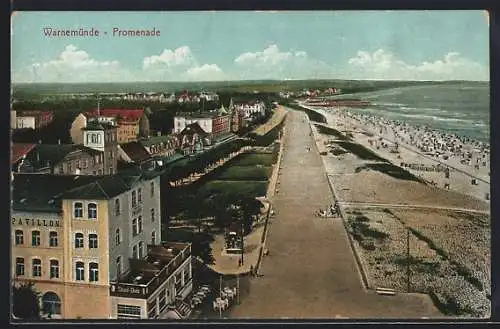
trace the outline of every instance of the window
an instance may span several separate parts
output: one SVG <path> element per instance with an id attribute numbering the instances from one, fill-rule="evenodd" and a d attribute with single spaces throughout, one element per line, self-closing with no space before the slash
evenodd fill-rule
<path id="1" fill-rule="evenodd" d="M 80 165 L 80 160 L 75 160 L 75 165 L 76 169 L 80 169 L 81 168 Z"/>
<path id="2" fill-rule="evenodd" d="M 39 246 L 40 244 L 40 231 L 32 231 L 32 246 Z"/>
<path id="3" fill-rule="evenodd" d="M 84 263 L 82 262 L 76 262 L 75 273 L 75 279 L 78 281 L 83 281 L 85 280 L 84 275 Z"/>
<path id="4" fill-rule="evenodd" d="M 92 143 L 98 143 L 98 137 L 97 139 L 98 135 L 96 134 L 91 134 L 91 139 Z"/>
<path id="5" fill-rule="evenodd" d="M 138 190 L 138 202 L 141 203 L 142 203 L 142 190 L 140 187 Z"/>
<path id="6" fill-rule="evenodd" d="M 90 249 L 94 248 L 98 248 L 98 238 L 97 234 L 89 234 L 89 247 Z"/>
<path id="7" fill-rule="evenodd" d="M 77 203 L 74 203 L 74 218 L 82 218 L 83 216 L 83 203 L 79 202 L 75 202 Z"/>
<path id="8" fill-rule="evenodd" d="M 92 282 L 97 282 L 98 280 L 98 264 L 93 262 L 92 261 L 89 265 L 89 281 Z"/>
<path id="9" fill-rule="evenodd" d="M 56 260 L 50 260 L 50 278 L 59 278 L 59 262 Z"/>
<path id="10" fill-rule="evenodd" d="M 113 167 L 110 167 L 109 170 L 109 174 L 112 175 L 113 173 Z"/>
<path id="11" fill-rule="evenodd" d="M 133 250 L 132 254 L 133 252 L 132 258 L 135 259 L 137 258 L 137 246 L 135 245 L 133 246 Z"/>
<path id="12" fill-rule="evenodd" d="M 152 207 L 150 211 L 151 213 L 151 221 L 154 222 L 155 220 L 155 209 L 153 208 Z"/>
<path id="13" fill-rule="evenodd" d="M 49 234 L 49 246 L 52 247 L 57 247 L 58 245 L 58 236 L 57 232 L 53 231 L 52 230 Z"/>
<path id="14" fill-rule="evenodd" d="M 122 257 L 120 256 L 118 256 L 116 260 L 117 275 L 117 279 L 119 279 L 121 275 L 122 271 Z"/>
<path id="15" fill-rule="evenodd" d="M 16 230 L 15 233 L 15 244 L 18 245 L 23 245 L 24 243 L 24 232 L 21 230 Z"/>
<path id="16" fill-rule="evenodd" d="M 85 159 L 83 161 L 83 168 L 88 168 L 88 161 L 89 160 Z"/>
<path id="17" fill-rule="evenodd" d="M 91 219 L 96 219 L 97 217 L 97 205 L 94 203 L 89 203 L 88 206 L 88 218 Z"/>
<path id="18" fill-rule="evenodd" d="M 18 257 L 17 259 L 16 257 L 16 276 L 23 276 L 25 273 L 25 269 L 24 258 L 22 258 Z"/>
<path id="19" fill-rule="evenodd" d="M 126 305 L 122 304 L 118 304 L 117 307 L 117 318 L 120 319 L 140 319 L 141 317 L 141 307 L 139 306 Z"/>
<path id="20" fill-rule="evenodd" d="M 121 242 L 121 237 L 120 230 L 118 227 L 115 232 L 115 245 L 119 245 Z"/>
<path id="21" fill-rule="evenodd" d="M 83 248 L 84 246 L 84 238 L 83 233 L 76 233 L 75 236 L 75 248 Z"/>
<path id="22" fill-rule="evenodd" d="M 32 276 L 35 277 L 40 277 L 41 275 L 41 260 L 39 259 L 33 259 L 32 262 Z"/>
<path id="23" fill-rule="evenodd" d="M 43 295 L 42 299 L 43 311 L 44 314 L 49 314 L 53 315 L 53 314 L 57 315 L 61 314 L 61 301 L 57 294 L 56 294 L 52 292 L 48 292 Z"/>
<path id="24" fill-rule="evenodd" d="M 138 229 L 138 233 L 141 233 L 143 230 L 143 225 L 142 216 L 139 216 L 138 219 L 138 225 L 137 223 Z"/>
<path id="25" fill-rule="evenodd" d="M 144 252 L 144 244 L 141 240 L 138 245 L 139 246 L 138 249 L 138 258 L 141 259 L 143 258 Z"/>
<path id="26" fill-rule="evenodd" d="M 137 203 L 137 200 L 136 191 L 132 191 L 132 207 L 136 207 Z"/>
<path id="27" fill-rule="evenodd" d="M 121 211 L 120 206 L 120 199 L 118 198 L 116 199 L 115 200 L 115 216 L 121 215 L 120 214 Z"/>
<path id="28" fill-rule="evenodd" d="M 69 162 L 67 164 L 67 169 L 68 173 L 72 173 L 72 164 L 73 163 Z"/>
<path id="29" fill-rule="evenodd" d="M 154 230 L 151 234 L 151 243 L 152 245 L 156 245 L 156 233 Z"/>
<path id="30" fill-rule="evenodd" d="M 132 222 L 132 228 L 133 236 L 136 236 L 138 233 L 138 222 L 136 218 L 134 218 Z"/>

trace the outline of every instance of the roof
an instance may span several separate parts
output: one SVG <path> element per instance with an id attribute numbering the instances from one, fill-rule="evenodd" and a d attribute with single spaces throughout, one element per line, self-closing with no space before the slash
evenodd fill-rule
<path id="1" fill-rule="evenodd" d="M 175 140 L 176 138 L 175 136 L 169 135 L 164 135 L 160 136 L 152 136 L 146 139 L 142 139 L 138 141 L 144 146 L 149 147 L 149 146 L 164 142 L 167 142 L 171 140 Z"/>
<path id="2" fill-rule="evenodd" d="M 17 163 L 17 162 L 21 160 L 22 157 L 27 155 L 29 152 L 35 148 L 36 144 L 18 143 L 12 143 L 11 146 L 11 164 Z"/>
<path id="3" fill-rule="evenodd" d="M 186 119 L 193 120 L 200 119 L 213 118 L 218 116 L 220 115 L 216 112 L 197 112 L 199 113 L 191 112 L 187 112 L 189 113 L 180 114 L 176 114 L 175 118 L 176 117 L 182 117 Z"/>
<path id="4" fill-rule="evenodd" d="M 115 129 L 116 127 L 109 123 L 103 122 L 99 122 L 91 121 L 89 122 L 88 122 L 86 127 L 82 128 L 82 130 L 104 130 Z"/>
<path id="5" fill-rule="evenodd" d="M 32 157 L 38 161 L 44 162 L 48 161 L 50 164 L 54 165 L 58 163 L 62 160 L 69 154 L 79 150 L 72 144 L 37 144 L 36 147 L 32 153 Z"/>
<path id="6" fill-rule="evenodd" d="M 144 114 L 144 109 L 99 109 L 99 112 L 96 108 L 86 113 L 86 116 L 91 117 L 96 117 L 98 114 L 102 116 L 109 117 L 115 117 L 119 119 L 119 121 L 126 122 L 134 122 L 139 121 Z"/>
<path id="7" fill-rule="evenodd" d="M 12 206 L 13 210 L 28 211 L 49 211 L 56 212 L 61 208 L 62 196 L 66 190 L 87 184 L 98 179 L 100 176 L 78 176 L 79 178 L 75 180 L 75 176 L 37 174 L 14 174 L 12 198 L 13 202 Z M 52 202 L 48 201 L 55 200 Z"/>
<path id="8" fill-rule="evenodd" d="M 101 153 L 101 151 L 95 150 L 81 145 L 69 144 L 37 144 L 33 152 L 31 152 L 30 160 L 34 160 L 42 162 L 48 162 L 52 165 L 56 164 L 63 160 L 68 154 L 75 152 L 81 151 L 92 155 L 96 155 Z"/>
<path id="9" fill-rule="evenodd" d="M 199 135 L 207 135 L 207 133 L 202 129 L 198 123 L 199 122 L 195 122 L 193 123 L 188 125 L 178 134 L 180 135 L 184 135 L 191 134 L 195 133 Z"/>
<path id="10" fill-rule="evenodd" d="M 30 111 L 21 111 L 16 114 L 18 117 L 27 116 L 45 116 L 52 115 L 52 112 L 48 111 L 34 110 Z"/>
<path id="11" fill-rule="evenodd" d="M 151 157 L 150 155 L 140 142 L 132 141 L 134 142 L 131 142 L 120 145 L 120 147 L 127 155 L 133 162 L 141 162 L 150 159 Z"/>
<path id="12" fill-rule="evenodd" d="M 132 171 L 126 171 L 113 175 L 102 176 L 84 175 L 63 175 L 41 174 L 32 174 L 14 173 L 12 200 L 12 209 L 17 211 L 50 212 L 56 212 L 60 211 L 61 205 L 63 199 L 76 200 L 108 200 L 130 190 L 138 181 L 152 179 L 162 174 L 161 170 L 154 169 L 148 170 L 142 170 L 137 168 Z"/>

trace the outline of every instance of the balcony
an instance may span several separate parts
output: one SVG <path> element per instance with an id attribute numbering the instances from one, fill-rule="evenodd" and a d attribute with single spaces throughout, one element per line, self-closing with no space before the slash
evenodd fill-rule
<path id="1" fill-rule="evenodd" d="M 148 255 L 142 259 L 130 259 L 130 264 L 131 270 L 123 277 L 118 281 L 112 281 L 110 284 L 110 296 L 146 299 L 161 285 L 169 279 L 173 274 L 191 255 L 191 245 L 183 243 L 166 243 L 161 245 L 148 245 Z"/>

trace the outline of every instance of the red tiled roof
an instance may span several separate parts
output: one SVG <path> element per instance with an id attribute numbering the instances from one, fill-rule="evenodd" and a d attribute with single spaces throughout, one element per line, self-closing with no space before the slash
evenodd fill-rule
<path id="1" fill-rule="evenodd" d="M 125 122 L 129 122 L 138 121 L 144 114 L 144 109 L 100 109 L 99 112 L 101 116 L 110 117 L 120 117 L 120 121 Z M 98 113 L 98 109 L 93 109 L 85 114 L 90 117 L 95 117 Z"/>
<path id="2" fill-rule="evenodd" d="M 133 162 L 141 162 L 147 160 L 151 157 L 147 150 L 143 147 L 141 143 L 137 142 L 131 142 L 124 144 L 120 145 L 121 148 Z"/>
<path id="3" fill-rule="evenodd" d="M 36 147 L 36 144 L 18 143 L 12 143 L 11 146 L 11 164 L 17 163 L 23 156 L 27 155 L 30 151 Z"/>

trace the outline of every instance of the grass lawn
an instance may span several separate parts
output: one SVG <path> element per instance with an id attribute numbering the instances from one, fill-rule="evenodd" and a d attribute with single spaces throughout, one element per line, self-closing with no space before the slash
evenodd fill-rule
<path id="1" fill-rule="evenodd" d="M 318 129 L 318 131 L 322 134 L 334 136 L 338 139 L 341 140 L 345 141 L 352 140 L 339 131 L 330 127 L 318 124 L 315 124 L 315 125 Z"/>
<path id="2" fill-rule="evenodd" d="M 206 184 L 200 188 L 200 193 L 205 194 L 223 193 L 224 194 L 241 194 L 253 197 L 258 197 L 263 196 L 266 194 L 268 182 L 266 181 L 235 181 L 215 180 Z"/>
<path id="3" fill-rule="evenodd" d="M 255 166 L 257 165 L 270 166 L 274 163 L 273 154 L 271 153 L 246 153 L 239 155 L 231 164 L 231 166 Z"/>
<path id="4" fill-rule="evenodd" d="M 250 180 L 257 181 L 266 181 L 270 176 L 272 172 L 272 167 L 266 166 L 259 167 L 257 166 L 231 166 L 227 168 L 216 177 L 217 180 L 222 180 L 237 181 L 241 180 L 246 181 Z"/>
<path id="5" fill-rule="evenodd" d="M 355 155 L 364 160 L 371 160 L 384 162 L 388 162 L 389 161 L 379 156 L 375 153 L 367 148 L 359 144 L 348 142 L 336 142 L 336 143 L 347 151 Z"/>

